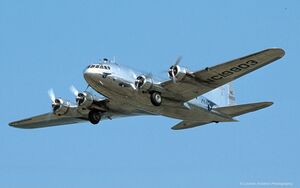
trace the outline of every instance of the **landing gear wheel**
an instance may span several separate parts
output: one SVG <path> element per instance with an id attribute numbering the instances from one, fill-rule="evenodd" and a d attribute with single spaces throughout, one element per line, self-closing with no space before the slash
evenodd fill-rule
<path id="1" fill-rule="evenodd" d="M 161 94 L 158 92 L 152 92 L 150 97 L 151 101 L 154 106 L 160 106 L 162 101 Z"/>
<path id="2" fill-rule="evenodd" d="M 90 111 L 88 115 L 89 120 L 93 125 L 94 123 L 94 125 L 99 123 L 101 119 L 101 113 L 97 111 L 91 110 L 93 111 Z"/>

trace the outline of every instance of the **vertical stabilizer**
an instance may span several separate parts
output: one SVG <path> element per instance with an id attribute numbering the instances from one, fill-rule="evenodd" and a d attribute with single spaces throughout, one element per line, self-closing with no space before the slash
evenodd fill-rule
<path id="1" fill-rule="evenodd" d="M 228 91 L 228 105 L 233 106 L 231 105 L 236 105 L 235 91 L 234 93 L 234 91 L 232 82 L 228 83 L 229 90 Z"/>
<path id="2" fill-rule="evenodd" d="M 236 100 L 235 95 L 231 81 L 230 83 L 226 84 L 211 91 L 205 94 L 204 93 L 204 98 L 205 97 L 217 104 L 219 107 L 226 106 L 236 105 Z"/>

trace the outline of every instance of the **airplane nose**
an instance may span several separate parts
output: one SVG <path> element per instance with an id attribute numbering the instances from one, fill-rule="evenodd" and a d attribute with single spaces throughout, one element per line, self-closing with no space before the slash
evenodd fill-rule
<path id="1" fill-rule="evenodd" d="M 86 81 L 89 82 L 90 79 L 91 81 L 91 74 L 92 74 L 89 68 L 88 68 L 83 71 L 83 75 Z"/>
<path id="2" fill-rule="evenodd" d="M 89 84 L 96 81 L 97 79 L 98 81 L 98 75 L 100 75 L 96 72 L 95 71 L 94 69 L 88 68 L 84 70 L 83 73 L 84 78 Z"/>

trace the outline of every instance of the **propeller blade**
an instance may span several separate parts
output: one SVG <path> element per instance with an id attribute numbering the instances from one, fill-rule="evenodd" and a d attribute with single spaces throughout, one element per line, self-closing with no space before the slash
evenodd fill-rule
<path id="1" fill-rule="evenodd" d="M 173 83 L 176 83 L 176 78 L 174 73 L 174 69 L 171 70 L 173 71 L 171 71 Z"/>
<path id="2" fill-rule="evenodd" d="M 148 72 L 148 74 L 147 72 L 145 76 L 149 78 L 152 78 L 153 76 L 154 75 L 150 72 Z"/>
<path id="3" fill-rule="evenodd" d="M 136 90 L 136 87 L 134 83 L 130 84 L 133 89 Z"/>
<path id="4" fill-rule="evenodd" d="M 78 96 L 79 92 L 75 87 L 76 86 L 72 85 L 70 87 L 70 91 L 76 96 Z"/>
<path id="5" fill-rule="evenodd" d="M 53 89 L 52 88 L 48 90 L 48 94 L 53 104 L 54 102 L 55 104 L 55 95 Z"/>
<path id="6" fill-rule="evenodd" d="M 182 58 L 183 57 L 179 56 L 176 61 L 175 64 L 175 66 L 179 64 Z"/>

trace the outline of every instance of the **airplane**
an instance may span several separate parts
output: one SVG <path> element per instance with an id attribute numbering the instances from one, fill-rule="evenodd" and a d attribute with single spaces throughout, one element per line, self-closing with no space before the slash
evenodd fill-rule
<path id="1" fill-rule="evenodd" d="M 169 80 L 162 81 L 149 74 L 144 74 L 105 58 L 95 64 L 91 64 L 84 70 L 83 75 L 89 87 L 99 94 L 95 95 L 88 91 L 79 92 L 75 87 L 70 87 L 76 98 L 76 103 L 69 102 L 61 98 L 56 98 L 52 89 L 48 93 L 52 102 L 52 112 L 9 123 L 10 126 L 27 129 L 38 128 L 86 122 L 93 124 L 97 124 L 102 120 L 112 120 L 117 118 L 142 115 L 159 115 L 181 120 L 171 129 L 178 130 L 191 128 L 211 123 L 228 122 L 234 122 L 238 121 L 235 117 L 271 106 L 273 102 L 262 102 L 246 104 L 236 104 L 233 90 L 231 85 L 232 81 L 281 58 L 285 55 L 285 50 L 278 48 L 270 48 L 236 59 L 214 66 L 205 68 L 201 70 L 192 72 L 186 68 L 179 65 L 181 58 L 178 58 L 176 62 L 168 69 Z"/>

